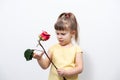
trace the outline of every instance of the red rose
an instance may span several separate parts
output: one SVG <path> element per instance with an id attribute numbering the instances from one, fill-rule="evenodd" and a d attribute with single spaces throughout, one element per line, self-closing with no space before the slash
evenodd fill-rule
<path id="1" fill-rule="evenodd" d="M 40 35 L 40 37 L 39 35 L 40 40 L 45 41 L 49 39 L 50 38 L 50 34 L 49 34 L 45 31 L 43 31 Z"/>

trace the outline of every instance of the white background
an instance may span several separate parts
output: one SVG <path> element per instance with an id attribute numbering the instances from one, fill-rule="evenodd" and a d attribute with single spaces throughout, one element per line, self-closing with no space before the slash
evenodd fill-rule
<path id="1" fill-rule="evenodd" d="M 120 1 L 118 0 L 64 0 L 0 0 L 0 80 L 39 80 L 44 79 L 42 80 L 47 80 L 48 76 L 49 69 L 45 70 L 41 69 L 37 63 L 37 62 L 34 58 L 30 61 L 26 61 L 24 57 L 24 51 L 28 48 L 36 48 L 38 36 L 41 31 L 44 30 L 49 31 L 47 32 L 51 34 L 51 39 L 43 43 L 47 51 L 48 47 L 57 41 L 55 35 L 53 26 L 59 14 L 63 12 L 70 12 L 74 13 L 78 21 L 80 29 L 80 45 L 83 50 L 84 54 L 83 56 L 84 60 L 84 70 L 79 76 L 79 80 L 120 80 L 120 31 Z"/>

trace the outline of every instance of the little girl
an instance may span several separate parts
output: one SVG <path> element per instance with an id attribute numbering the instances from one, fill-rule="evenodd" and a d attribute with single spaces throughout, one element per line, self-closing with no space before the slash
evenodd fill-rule
<path id="1" fill-rule="evenodd" d="M 66 80 L 78 80 L 78 74 L 82 72 L 83 68 L 82 51 L 80 47 L 76 44 L 73 44 L 73 38 L 76 42 L 77 44 L 78 40 L 78 25 L 75 17 L 73 13 L 64 13 L 60 14 L 54 26 L 54 28 L 56 32 L 57 40 L 58 38 L 58 43 L 55 44 L 50 47 L 48 51 L 48 55 L 52 61 L 57 67 L 59 69 L 56 69 L 52 64 L 51 66 L 49 74 L 49 76 L 48 80 L 63 80 L 63 78 L 64 76 Z M 33 57 L 37 60 L 39 64 L 43 69 L 47 69 L 50 65 L 51 63 L 47 57 L 46 58 L 42 58 L 42 55 L 45 53 L 43 52 L 44 53 L 38 54 L 34 53 Z"/>

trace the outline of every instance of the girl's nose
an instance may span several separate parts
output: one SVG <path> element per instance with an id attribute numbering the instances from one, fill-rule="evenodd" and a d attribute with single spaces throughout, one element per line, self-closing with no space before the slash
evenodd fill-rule
<path id="1" fill-rule="evenodd" d="M 59 40 L 61 38 L 63 37 L 60 35 L 57 36 Z"/>

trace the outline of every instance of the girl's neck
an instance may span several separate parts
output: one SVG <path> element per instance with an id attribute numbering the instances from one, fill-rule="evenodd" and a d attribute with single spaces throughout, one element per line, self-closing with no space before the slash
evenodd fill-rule
<path id="1" fill-rule="evenodd" d="M 69 44 L 62 45 L 58 44 L 62 47 L 68 48 L 73 46 L 73 44 L 71 43 L 67 43 Z"/>

